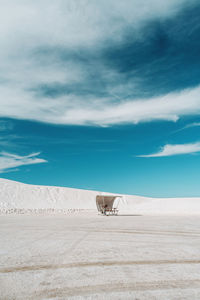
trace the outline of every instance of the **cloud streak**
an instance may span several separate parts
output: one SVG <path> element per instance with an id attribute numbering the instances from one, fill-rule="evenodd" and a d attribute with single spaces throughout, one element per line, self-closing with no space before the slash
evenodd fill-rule
<path id="1" fill-rule="evenodd" d="M 5 152 L 1 152 L 0 155 L 0 173 L 8 172 L 13 170 L 13 168 L 19 167 L 25 165 L 36 164 L 48 162 L 44 159 L 43 159 L 36 157 L 40 154 L 39 152 L 30 154 L 26 156 L 22 156 L 10 153 Z"/>
<path id="2" fill-rule="evenodd" d="M 177 132 L 190 128 L 199 127 L 200 126 L 200 122 L 194 122 L 189 124 L 188 124 L 182 128 L 180 128 L 180 129 L 175 132 Z"/>
<path id="3" fill-rule="evenodd" d="M 106 126 L 118 124 L 135 123 L 158 120 L 176 121 L 182 116 L 190 114 L 200 115 L 200 88 L 199 73 L 200 68 L 198 61 L 200 48 L 199 41 L 199 28 L 195 23 L 199 16 L 198 10 L 191 9 L 187 14 L 182 13 L 186 0 L 151 1 L 127 0 L 122 3 L 114 0 L 100 1 L 65 1 L 61 0 L 53 1 L 29 1 L 19 0 L 17 5 L 11 1 L 0 0 L 1 6 L 0 16 L 2 25 L 0 29 L 0 67 L 2 71 L 0 78 L 0 117 L 4 117 L 58 124 L 91 125 Z M 185 66 L 184 62 L 189 62 L 194 67 Z M 184 40 L 190 35 L 190 43 Z M 191 7 L 197 1 L 190 1 Z"/>
<path id="4" fill-rule="evenodd" d="M 153 157 L 164 157 L 178 155 L 190 154 L 200 152 L 200 142 L 195 142 L 197 143 L 179 144 L 173 144 L 175 145 L 168 144 L 163 147 L 159 152 L 151 154 L 145 155 L 139 155 L 138 157 L 150 158 Z"/>
<path id="5" fill-rule="evenodd" d="M 200 115 L 200 87 L 193 89 L 185 90 L 180 93 L 171 93 L 167 95 L 146 100 L 147 99 L 140 99 L 132 101 L 118 102 L 114 103 L 108 99 L 100 99 L 96 98 L 91 99 L 86 103 L 81 100 L 81 97 L 77 97 L 75 101 L 71 95 L 55 99 L 47 99 L 43 98 L 39 101 L 28 96 L 24 99 L 11 90 L 4 96 L 8 99 L 1 108 L 0 116 L 5 116 L 13 118 L 27 119 L 56 124 L 92 125 L 107 126 L 117 124 L 123 124 L 130 123 L 135 124 L 142 122 L 159 120 L 176 121 L 182 116 L 189 115 Z"/>

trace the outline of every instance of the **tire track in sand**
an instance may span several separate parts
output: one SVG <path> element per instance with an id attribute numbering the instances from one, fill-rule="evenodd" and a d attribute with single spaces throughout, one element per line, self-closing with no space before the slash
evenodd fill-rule
<path id="1" fill-rule="evenodd" d="M 167 280 L 159 281 L 143 282 L 121 283 L 123 282 L 105 284 L 93 285 L 86 286 L 68 287 L 59 288 L 51 289 L 46 289 L 42 291 L 35 294 L 33 299 L 54 298 L 60 297 L 81 296 L 90 294 L 103 293 L 122 292 L 139 291 L 152 290 L 181 289 L 196 288 L 200 288 L 200 279 L 193 280 Z"/>
<path id="2" fill-rule="evenodd" d="M 104 230 L 91 230 L 91 232 L 100 233 L 106 233 L 119 234 L 117 233 L 126 234 L 135 234 L 140 235 L 138 234 L 145 235 L 164 235 L 177 236 L 196 237 L 200 237 L 200 233 L 198 232 L 194 232 L 176 231 L 166 231 L 142 230 L 114 230 L 106 229 Z"/>
<path id="3" fill-rule="evenodd" d="M 132 261 L 113 261 L 91 262 L 70 263 L 66 264 L 57 264 L 41 265 L 43 264 L 34 265 L 16 266 L 12 267 L 0 268 L 0 273 L 24 272 L 29 271 L 48 270 L 62 269 L 77 268 L 98 267 L 114 266 L 129 265 L 153 265 L 174 264 L 200 264 L 200 259 L 195 259 L 193 260 L 154 260 Z"/>

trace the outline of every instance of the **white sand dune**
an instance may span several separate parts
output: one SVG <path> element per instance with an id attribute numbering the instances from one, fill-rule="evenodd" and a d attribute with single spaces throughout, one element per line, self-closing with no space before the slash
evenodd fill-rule
<path id="1" fill-rule="evenodd" d="M 72 212 L 86 210 L 96 210 L 96 195 L 102 194 L 105 195 L 110 194 L 102 192 L 51 186 L 42 186 L 30 185 L 5 179 L 0 179 L 0 213 L 37 212 Z M 122 195 L 123 197 L 118 206 L 120 213 L 139 214 L 200 214 L 200 198 L 152 198 L 130 195 Z"/>
<path id="2" fill-rule="evenodd" d="M 0 299 L 53 299 L 57 300 L 66 299 L 125 299 L 130 300 L 135 299 L 148 300 L 185 299 L 200 300 L 200 257 L 199 253 L 200 245 L 200 217 L 200 198 L 185 198 L 157 199 L 125 195 L 119 205 L 119 217 L 102 217 L 97 215 L 96 203 L 95 199 L 99 191 L 89 191 L 67 188 L 28 185 L 3 179 L 0 179 L 0 212 L 7 214 L 0 217 Z"/>

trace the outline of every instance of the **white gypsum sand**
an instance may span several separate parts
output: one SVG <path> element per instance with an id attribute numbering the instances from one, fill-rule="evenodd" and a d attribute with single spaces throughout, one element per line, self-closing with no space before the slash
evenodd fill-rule
<path id="1" fill-rule="evenodd" d="M 200 300 L 200 216 L 140 216 L 132 215 L 113 217 L 107 217 L 99 216 L 95 212 L 88 214 L 43 216 L 37 215 L 0 215 L 0 300 L 37 300 L 52 299 L 56 300 L 81 299 L 100 300 L 104 299 L 153 300 Z"/>
<path id="2" fill-rule="evenodd" d="M 106 195 L 110 193 L 102 193 L 104 192 L 77 189 L 51 186 L 42 186 L 30 185 L 12 181 L 5 179 L 0 179 L 0 212 L 4 213 L 62 213 L 79 212 L 89 210 L 96 210 L 96 195 L 102 194 Z M 123 197 L 119 203 L 118 207 L 120 212 L 125 213 L 154 214 L 152 215 L 169 214 L 196 214 L 200 214 L 200 198 L 152 198 L 130 195 L 122 195 Z"/>
<path id="3" fill-rule="evenodd" d="M 119 216 L 104 217 L 97 214 L 95 199 L 99 192 L 65 188 L 28 185 L 3 179 L 0 179 L 0 211 L 0 299 L 31 300 L 96 299 L 160 300 L 177 299 L 200 300 L 200 220 L 199 216 L 200 198 L 184 198 L 158 199 L 124 195 L 119 207 Z M 48 214 L 53 211 L 53 215 Z"/>

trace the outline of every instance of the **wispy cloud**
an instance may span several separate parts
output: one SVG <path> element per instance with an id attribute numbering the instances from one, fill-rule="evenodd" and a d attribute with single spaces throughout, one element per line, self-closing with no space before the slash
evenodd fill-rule
<path id="1" fill-rule="evenodd" d="M 199 95 L 200 91 L 200 87 L 196 88 L 191 90 L 185 90 L 180 93 L 171 93 L 167 95 L 146 100 L 147 99 L 141 99 L 119 103 L 113 103 L 109 101 L 104 101 L 103 103 L 95 102 L 82 105 L 80 102 L 78 107 L 71 105 L 60 118 L 60 123 L 69 124 L 81 124 L 79 125 L 95 124 L 103 126 L 115 124 L 136 123 L 155 120 L 160 120 L 177 121 L 182 116 L 189 114 L 200 114 L 200 99 Z"/>
<path id="2" fill-rule="evenodd" d="M 184 127 L 186 130 L 186 128 L 199 127 L 200 126 L 200 122 L 194 122 L 190 124 L 189 124 Z"/>
<path id="3" fill-rule="evenodd" d="M 191 114 L 200 114 L 200 102 L 199 95 L 200 87 L 192 88 L 199 84 L 199 67 L 198 63 L 199 53 L 199 28 L 195 23 L 199 16 L 197 9 L 195 17 L 184 16 L 180 12 L 184 6 L 186 0 L 170 0 L 166 1 L 150 0 L 128 0 L 121 2 L 113 0 L 89 1 L 65 1 L 61 0 L 53 1 L 42 0 L 28 1 L 21 0 L 17 2 L 0 0 L 1 6 L 0 16 L 2 25 L 0 29 L 0 65 L 1 71 L 0 82 L 1 106 L 0 117 L 5 117 L 32 120 L 57 124 L 68 124 L 108 126 L 114 124 L 135 123 L 154 120 L 166 120 L 175 121 L 181 116 Z M 195 69 L 185 67 L 184 62 L 190 63 Z M 190 43 L 184 42 L 190 35 Z M 181 20 L 175 17 L 179 12 Z M 190 1 L 191 6 L 197 1 Z M 194 48 L 198 54 L 193 53 Z M 192 62 L 196 56 L 195 64 Z M 183 40 L 185 49 L 182 47 Z M 174 93 L 181 90 L 181 93 Z"/>
<path id="4" fill-rule="evenodd" d="M 143 155 L 138 155 L 138 157 L 143 157 L 147 158 L 152 157 L 161 157 L 178 155 L 189 154 L 200 152 L 200 142 L 195 142 L 197 143 L 181 144 L 173 144 L 175 145 L 168 144 L 163 147 L 159 152 L 151 154 Z"/>
<path id="5" fill-rule="evenodd" d="M 0 173 L 11 171 L 13 170 L 13 168 L 19 167 L 25 165 L 35 164 L 47 162 L 45 159 L 43 159 L 36 157 L 41 153 L 34 153 L 24 156 L 22 156 L 10 153 L 5 152 L 1 152 L 0 155 Z"/>
<path id="6" fill-rule="evenodd" d="M 1 108 L 1 114 L 16 118 L 27 119 L 56 124 L 67 124 L 90 125 L 94 125 L 107 126 L 115 124 L 137 123 L 155 120 L 160 120 L 177 121 L 181 116 L 190 115 L 200 115 L 200 87 L 190 90 L 186 90 L 181 93 L 171 93 L 167 95 L 146 100 L 147 99 L 141 99 L 119 103 L 114 103 L 108 99 L 103 100 L 98 98 L 88 99 L 87 104 L 79 97 L 75 99 L 69 95 L 64 97 L 57 98 L 57 100 L 41 98 L 40 101 L 34 99 L 27 95 L 26 99 L 21 97 L 10 90 L 6 95 L 9 105 L 4 104 Z"/>
<path id="7" fill-rule="evenodd" d="M 189 128 L 198 127 L 200 126 L 200 122 L 195 122 L 188 124 L 185 126 L 175 131 L 176 132 L 178 132 Z"/>

